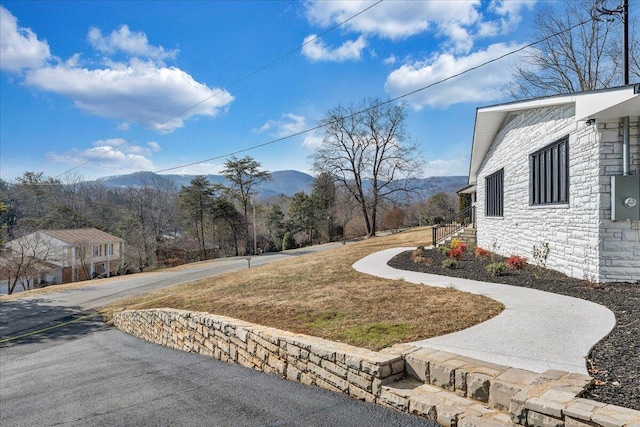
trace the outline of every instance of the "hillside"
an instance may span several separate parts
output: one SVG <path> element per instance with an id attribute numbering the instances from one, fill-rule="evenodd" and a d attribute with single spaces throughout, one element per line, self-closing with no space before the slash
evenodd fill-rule
<path id="1" fill-rule="evenodd" d="M 266 198 L 283 194 L 289 198 L 296 193 L 302 191 L 310 193 L 313 187 L 314 179 L 311 175 L 302 172 L 291 170 L 272 172 L 272 179 L 261 184 L 258 188 L 259 197 Z M 182 186 L 187 186 L 196 175 L 159 175 L 152 172 L 143 171 L 125 175 L 119 175 L 101 178 L 97 181 L 109 188 L 130 187 L 138 187 L 157 183 L 162 186 L 169 185 L 174 185 L 177 191 Z M 418 189 L 411 199 L 424 201 L 434 194 L 440 192 L 452 193 L 467 185 L 467 176 L 444 176 L 442 177 L 432 177 L 413 180 L 410 186 Z M 223 175 L 207 175 L 207 179 L 212 183 L 229 185 Z M 404 194 L 400 199 L 406 199 Z"/>

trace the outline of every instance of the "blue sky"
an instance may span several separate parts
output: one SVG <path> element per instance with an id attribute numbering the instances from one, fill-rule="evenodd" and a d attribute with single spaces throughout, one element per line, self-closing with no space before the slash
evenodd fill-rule
<path id="1" fill-rule="evenodd" d="M 190 174 L 218 173 L 227 155 L 316 126 L 323 114 L 339 104 L 358 103 L 368 97 L 396 97 L 430 84 L 519 47 L 531 40 L 529 23 L 538 8 L 550 4 L 533 1 L 402 1 L 386 0 L 318 39 L 313 38 L 374 3 L 370 1 L 129 1 L 5 1 L 0 4 L 0 178 L 9 181 L 27 171 L 42 171 L 47 176 L 94 178 L 143 170 Z M 467 175 L 476 107 L 507 100 L 503 88 L 510 78 L 510 66 L 519 59 L 515 55 L 404 99 L 407 103 L 407 129 L 426 161 L 423 176 Z M 311 132 L 236 155 L 251 155 L 268 171 L 291 169 L 310 172 L 310 157 L 322 134 Z M 208 161 L 183 167 L 179 166 L 214 158 Z M 307 41 L 303 47 L 281 58 Z"/>

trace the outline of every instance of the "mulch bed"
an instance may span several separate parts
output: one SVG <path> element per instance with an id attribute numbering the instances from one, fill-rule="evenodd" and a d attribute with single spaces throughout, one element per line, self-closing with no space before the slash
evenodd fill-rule
<path id="1" fill-rule="evenodd" d="M 590 374 L 595 380 L 594 386 L 583 393 L 582 397 L 633 409 L 640 410 L 640 283 L 595 284 L 590 282 L 571 278 L 557 272 L 543 269 L 530 265 L 521 270 L 510 270 L 505 276 L 493 277 L 485 271 L 485 267 L 492 262 L 491 258 L 476 258 L 471 250 L 464 253 L 458 269 L 448 269 L 441 266 L 446 257 L 435 250 L 425 250 L 425 260 L 419 264 L 412 261 L 412 251 L 402 253 L 388 262 L 390 266 L 399 269 L 526 287 L 584 299 L 607 307 L 615 313 L 617 324 L 613 331 L 592 349 L 586 362 Z M 493 262 L 506 261 L 502 257 L 494 256 Z"/>

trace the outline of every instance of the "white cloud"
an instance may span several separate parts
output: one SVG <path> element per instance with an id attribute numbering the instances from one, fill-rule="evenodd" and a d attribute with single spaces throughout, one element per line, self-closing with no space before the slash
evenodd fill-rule
<path id="1" fill-rule="evenodd" d="M 397 59 L 395 55 L 391 55 L 382 62 L 386 65 L 392 65 L 396 63 Z"/>
<path id="2" fill-rule="evenodd" d="M 484 10 L 480 0 L 458 0 L 456 1 L 386 1 L 376 5 L 362 14 L 344 23 L 342 27 L 348 31 L 368 36 L 376 36 L 396 41 L 428 32 L 444 38 L 444 47 L 449 48 L 458 53 L 466 53 L 470 52 L 477 37 L 491 37 L 513 30 L 520 21 L 524 9 L 532 10 L 537 0 L 492 0 Z M 325 28 L 341 23 L 374 3 L 370 0 L 350 0 L 334 1 L 308 0 L 305 4 L 307 18 L 311 23 Z"/>
<path id="3" fill-rule="evenodd" d="M 102 171 L 109 174 L 124 173 L 128 173 L 141 170 L 154 170 L 155 166 L 150 158 L 154 153 L 160 150 L 160 146 L 155 142 L 148 142 L 145 146 L 135 145 L 128 143 L 123 139 L 115 138 L 117 139 L 98 140 L 93 143 L 93 147 L 83 150 L 75 148 L 64 153 L 57 153 L 53 152 L 47 153 L 46 158 L 52 161 L 63 164 L 68 167 L 73 167 L 81 165 L 87 162 L 91 162 L 94 173 Z"/>
<path id="4" fill-rule="evenodd" d="M 127 25 L 123 25 L 117 30 L 112 31 L 108 37 L 104 37 L 100 29 L 93 27 L 89 30 L 88 39 L 90 43 L 95 49 L 104 53 L 112 54 L 120 51 L 126 54 L 137 57 L 144 57 L 161 60 L 164 59 L 173 59 L 179 51 L 175 50 L 166 50 L 161 46 L 153 46 L 149 44 L 146 34 L 139 32 L 132 32 Z"/>
<path id="5" fill-rule="evenodd" d="M 503 88 L 510 78 L 511 66 L 519 60 L 519 55 L 512 55 L 460 76 L 419 92 L 407 98 L 407 102 L 415 109 L 419 110 L 425 106 L 440 108 L 445 108 L 453 104 L 469 102 L 479 103 L 498 100 L 504 97 Z M 499 57 L 523 46 L 522 45 L 498 43 L 490 46 L 485 50 L 475 52 L 467 56 L 456 57 L 448 53 L 444 53 L 427 60 L 404 65 L 390 73 L 385 84 L 385 88 L 393 97 L 425 87 Z"/>
<path id="6" fill-rule="evenodd" d="M 469 159 L 464 157 L 460 157 L 448 160 L 438 159 L 427 161 L 425 166 L 424 171 L 427 176 L 466 176 L 469 171 Z"/>
<path id="7" fill-rule="evenodd" d="M 20 73 L 25 67 L 24 84 L 33 88 L 58 94 L 72 99 L 76 107 L 89 114 L 103 118 L 119 120 L 118 129 L 127 131 L 132 123 L 164 133 L 169 133 L 184 125 L 185 120 L 197 115 L 216 116 L 235 99 L 228 91 L 197 82 L 190 74 L 178 68 L 165 66 L 161 60 L 174 58 L 178 51 L 150 45 L 146 35 L 140 32 L 132 32 L 126 24 L 105 37 L 98 28 L 91 28 L 88 37 L 93 47 L 105 55 L 123 53 L 128 56 L 125 62 L 116 61 L 108 56 L 102 58 L 103 67 L 83 67 L 80 54 L 76 53 L 65 61 L 53 60 L 47 43 L 38 40 L 36 35 L 29 29 L 18 27 L 16 18 L 4 7 L 0 6 L 0 69 Z"/>
<path id="8" fill-rule="evenodd" d="M 303 149 L 310 151 L 315 151 L 321 147 L 322 145 L 323 139 L 321 136 L 313 135 L 309 135 L 307 136 L 306 136 L 302 144 Z"/>
<path id="9" fill-rule="evenodd" d="M 38 40 L 37 35 L 28 28 L 18 27 L 16 18 L 4 7 L 0 5 L 0 69 L 3 70 L 18 73 L 25 68 L 36 68 L 42 66 L 50 56 L 49 46 L 47 42 Z"/>
<path id="10" fill-rule="evenodd" d="M 470 26 L 476 23 L 481 16 L 478 11 L 480 0 L 469 0 L 467 1 L 390 1 L 381 3 L 343 25 L 347 30 L 367 35 L 373 35 L 397 41 L 428 31 L 432 31 L 447 36 L 451 36 L 450 31 L 457 31 L 459 26 Z M 355 1 L 351 0 L 335 1 L 327 1 L 313 0 L 306 3 L 307 17 L 311 23 L 325 27 L 339 23 L 354 15 L 372 4 L 372 1 Z"/>
<path id="11" fill-rule="evenodd" d="M 359 39 L 345 41 L 340 47 L 333 49 L 329 47 L 320 39 L 315 35 L 309 35 L 304 40 L 302 50 L 303 55 L 312 61 L 322 61 L 343 62 L 351 60 L 360 60 L 362 56 L 362 50 L 367 47 L 367 42 L 363 35 L 357 38 Z"/>
<path id="12" fill-rule="evenodd" d="M 165 133 L 169 133 L 183 126 L 185 120 L 196 115 L 214 116 L 234 100 L 233 96 L 223 89 L 211 88 L 194 80 L 189 74 L 175 67 L 157 66 L 151 62 L 132 59 L 130 64 L 112 63 L 110 68 L 94 69 L 81 68 L 62 64 L 50 66 L 27 72 L 25 80 L 27 85 L 43 90 L 66 96 L 74 100 L 75 106 L 85 112 L 100 117 L 130 122 Z M 174 116 L 179 112 L 184 112 L 178 117 Z"/>
<path id="13" fill-rule="evenodd" d="M 253 130 L 258 133 L 268 132 L 272 135 L 279 137 L 289 136 L 303 131 L 307 128 L 305 116 L 296 115 L 292 113 L 282 114 L 282 120 L 269 120 L 258 129 Z"/>

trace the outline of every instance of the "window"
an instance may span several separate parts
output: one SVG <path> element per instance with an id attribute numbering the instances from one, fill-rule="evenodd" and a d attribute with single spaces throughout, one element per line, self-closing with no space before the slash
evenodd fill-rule
<path id="1" fill-rule="evenodd" d="M 564 204 L 568 203 L 569 191 L 568 142 L 568 137 L 552 144 L 534 153 L 530 157 L 530 205 Z"/>
<path id="2" fill-rule="evenodd" d="M 504 193 L 503 189 L 504 169 L 501 169 L 485 178 L 485 216 L 499 217 L 503 216 L 503 203 Z"/>

